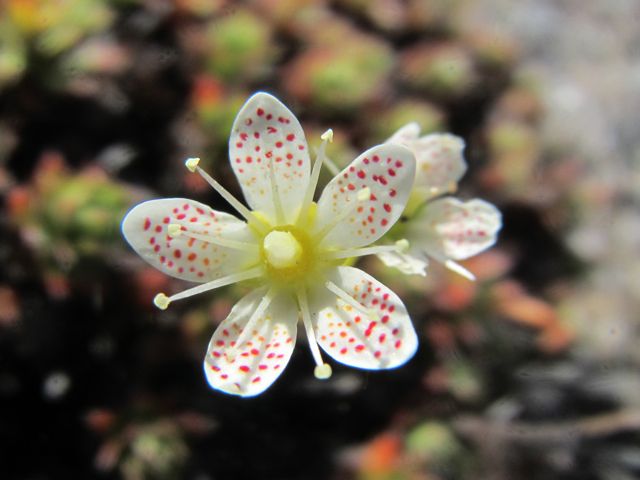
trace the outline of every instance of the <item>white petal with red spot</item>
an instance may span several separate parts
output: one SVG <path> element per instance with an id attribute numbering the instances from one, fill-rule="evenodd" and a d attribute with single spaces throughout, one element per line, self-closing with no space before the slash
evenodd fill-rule
<path id="1" fill-rule="evenodd" d="M 440 260 L 447 259 L 460 260 L 468 258 L 490 247 L 495 243 L 497 234 L 502 224 L 501 215 L 498 209 L 488 202 L 479 199 L 475 199 L 465 202 L 451 196 L 428 203 L 425 207 L 411 222 L 408 236 L 413 245 L 422 248 L 427 254 Z"/>
<path id="2" fill-rule="evenodd" d="M 464 174 L 467 167 L 463 157 L 464 141 L 459 137 L 449 134 L 431 134 L 418 138 L 419 127 L 416 123 L 411 123 L 398 130 L 387 142 L 398 143 L 407 147 L 416 155 L 416 175 L 414 190 L 425 200 L 429 199 L 442 194 L 454 191 L 457 187 L 457 183 Z"/>
<path id="3" fill-rule="evenodd" d="M 408 361 L 414 354 L 417 348 L 417 338 L 414 328 L 404 305 L 395 293 L 372 277 L 361 270 L 351 267 L 337 267 L 329 279 L 373 313 L 364 313 L 340 299 L 326 289 L 317 288 L 311 291 L 311 304 L 312 316 L 315 320 L 317 341 L 324 350 L 337 361 L 352 366 L 365 369 L 385 369 L 397 367 Z"/>
<path id="4" fill-rule="evenodd" d="M 309 182 L 310 170 L 310 162 L 307 143 L 302 128 L 294 115 L 276 98 L 263 92 L 254 95 L 247 101 L 238 114 L 233 125 L 229 143 L 231 165 L 240 183 L 246 200 L 252 209 L 261 211 L 273 221 L 277 218 L 276 202 L 278 197 L 283 210 L 285 223 L 292 223 L 295 219 Z"/>
<path id="5" fill-rule="evenodd" d="M 168 225 L 177 224 L 191 231 L 212 237 L 251 243 L 256 243 L 254 235 L 244 222 L 229 214 L 215 211 L 206 205 L 188 199 L 174 198 L 147 201 L 136 206 L 127 214 L 122 224 L 123 235 L 136 252 L 145 260 L 163 272 L 174 277 L 195 282 L 206 282 L 236 272 L 258 262 L 258 250 L 242 251 L 191 238 L 186 234 L 173 237 L 168 234 Z"/>
<path id="6" fill-rule="evenodd" d="M 322 241 L 323 246 L 345 248 L 358 247 L 371 244 L 387 232 L 400 216 L 406 204 L 415 175 L 415 164 L 414 155 L 406 148 L 400 145 L 387 143 L 373 147 L 362 154 L 332 180 L 325 188 L 318 202 L 316 228 L 320 231 L 328 225 L 335 223 L 337 217 L 341 220 Z M 360 195 L 367 188 L 371 191 L 364 202 L 359 200 Z M 345 218 L 345 212 L 350 212 Z"/>
<path id="7" fill-rule="evenodd" d="M 378 258 L 386 265 L 390 267 L 396 268 L 403 273 L 409 275 L 415 274 L 423 276 L 426 276 L 426 269 L 428 265 L 428 259 L 425 254 L 418 250 L 413 249 L 406 253 L 398 252 L 382 252 L 377 254 Z"/>
<path id="8" fill-rule="evenodd" d="M 265 294 L 267 289 L 258 289 L 247 295 L 237 302 L 228 316 L 215 331 L 209 344 L 204 362 L 204 367 L 207 379 L 211 387 L 228 393 L 243 396 L 253 396 L 261 393 L 266 389 L 280 376 L 288 362 L 295 346 L 298 315 L 297 308 L 291 295 L 282 295 L 275 298 L 252 326 L 252 330 L 238 346 L 236 342 Z"/>

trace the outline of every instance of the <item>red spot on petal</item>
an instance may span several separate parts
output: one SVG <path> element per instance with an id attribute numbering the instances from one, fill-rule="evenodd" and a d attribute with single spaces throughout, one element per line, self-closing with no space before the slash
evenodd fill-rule
<path id="1" fill-rule="evenodd" d="M 151 222 L 149 218 L 146 218 L 143 227 L 146 232 L 150 227 L 151 225 Z"/>
<path id="2" fill-rule="evenodd" d="M 344 355 L 345 354 L 347 353 L 347 348 L 342 348 L 340 351 L 340 353 Z"/>
<path id="3" fill-rule="evenodd" d="M 283 143 L 279 141 L 275 143 L 275 145 L 277 148 L 281 148 L 283 145 Z"/>
<path id="4" fill-rule="evenodd" d="M 360 179 L 364 179 L 366 176 L 365 172 L 363 170 L 359 170 L 357 174 L 357 175 Z"/>
<path id="5" fill-rule="evenodd" d="M 181 258 L 182 252 L 181 254 L 181 250 L 177 249 L 174 252 L 174 256 L 176 259 Z"/>
<path id="6" fill-rule="evenodd" d="M 358 353 L 359 352 L 363 351 L 365 348 L 365 346 L 361 344 L 360 344 L 355 347 L 355 349 Z"/>
<path id="7" fill-rule="evenodd" d="M 389 204 L 385 203 L 383 206 L 384 210 L 389 213 L 390 211 L 391 213 L 391 206 Z"/>
<path id="8" fill-rule="evenodd" d="M 295 135 L 294 134 L 290 134 L 286 136 L 286 139 L 289 141 L 293 141 L 295 139 Z"/>
<path id="9" fill-rule="evenodd" d="M 260 351 L 259 350 L 254 348 L 255 349 L 251 349 L 251 354 L 255 356 L 259 355 Z"/>
<path id="10" fill-rule="evenodd" d="M 256 111 L 257 115 L 260 116 L 264 115 L 264 110 L 262 108 L 258 108 Z"/>
<path id="11" fill-rule="evenodd" d="M 250 368 L 248 366 L 244 365 L 243 365 L 239 367 L 239 371 L 240 370 L 245 373 L 250 371 Z"/>
<path id="12" fill-rule="evenodd" d="M 194 253 L 190 253 L 187 258 L 189 261 L 193 261 L 196 259 L 197 255 Z"/>

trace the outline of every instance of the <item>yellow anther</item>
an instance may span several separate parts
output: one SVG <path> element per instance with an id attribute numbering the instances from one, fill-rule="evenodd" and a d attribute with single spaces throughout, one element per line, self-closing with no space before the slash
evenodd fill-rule
<path id="1" fill-rule="evenodd" d="M 332 375 L 332 369 L 330 365 L 326 363 L 325 363 L 321 365 L 317 365 L 314 370 L 314 376 L 318 379 L 324 380 L 330 378 Z"/>
<path id="2" fill-rule="evenodd" d="M 196 157 L 191 157 L 193 158 L 189 158 L 185 161 L 185 165 L 188 170 L 193 173 L 195 172 L 199 164 L 200 160 L 200 158 Z"/>
<path id="3" fill-rule="evenodd" d="M 170 299 L 163 293 L 159 293 L 154 297 L 153 302 L 156 307 L 162 310 L 166 310 L 168 307 L 170 303 Z"/>

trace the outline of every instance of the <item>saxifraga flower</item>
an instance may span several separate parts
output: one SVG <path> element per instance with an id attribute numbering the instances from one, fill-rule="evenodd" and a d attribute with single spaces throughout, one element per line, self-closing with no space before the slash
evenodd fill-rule
<path id="1" fill-rule="evenodd" d="M 209 344 L 203 366 L 211 388 L 242 396 L 254 396 L 266 390 L 282 372 L 294 350 L 298 322 L 301 318 L 315 364 L 315 377 L 322 379 L 331 377 L 331 367 L 323 361 L 318 345 L 338 362 L 358 368 L 374 370 L 398 367 L 410 359 L 417 349 L 417 337 L 405 306 L 395 293 L 360 269 L 342 265 L 349 258 L 406 248 L 406 241 L 390 246 L 369 246 L 389 230 L 404 210 L 415 174 L 415 157 L 407 148 L 392 143 L 375 146 L 358 157 L 326 186 L 316 204 L 313 199 L 327 142 L 332 140 L 331 129 L 326 132 L 312 168 L 305 137 L 297 118 L 275 97 L 262 92 L 253 95 L 236 116 L 229 143 L 231 164 L 250 208 L 246 207 L 199 167 L 197 157 L 185 161 L 188 169 L 199 174 L 234 207 L 244 220 L 191 200 L 178 198 L 151 200 L 135 206 L 123 220 L 122 229 L 125 238 L 142 258 L 168 275 L 202 284 L 170 296 L 160 293 L 154 299 L 155 305 L 164 310 L 173 301 L 249 279 L 259 286 L 237 302 L 226 319 L 219 325 Z"/>
<path id="2" fill-rule="evenodd" d="M 464 141 L 459 137 L 449 134 L 431 134 L 419 137 L 420 127 L 415 123 L 410 123 L 398 130 L 387 142 L 407 147 L 414 153 L 416 161 L 416 178 L 403 216 L 405 221 L 393 228 L 410 243 L 409 251 L 393 251 L 381 252 L 377 255 L 386 265 L 398 268 L 402 273 L 426 275 L 429 258 L 440 262 L 453 271 L 473 281 L 476 277 L 457 262 L 471 257 L 491 247 L 495 242 L 502 223 L 501 213 L 495 206 L 481 199 L 465 201 L 446 195 L 455 192 L 459 180 L 465 173 L 467 166 L 463 157 Z"/>

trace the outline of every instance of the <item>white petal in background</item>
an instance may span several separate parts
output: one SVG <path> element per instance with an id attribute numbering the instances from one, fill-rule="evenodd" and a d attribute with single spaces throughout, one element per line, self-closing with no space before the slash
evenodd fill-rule
<path id="1" fill-rule="evenodd" d="M 445 259 L 462 260 L 473 256 L 490 247 L 495 243 L 498 232 L 502 224 L 501 213 L 495 206 L 483 200 L 475 199 L 464 202 L 455 198 L 447 197 L 428 203 L 418 215 L 411 220 L 407 235 L 412 246 L 423 250 L 428 256 L 432 256 L 440 260 Z"/>

